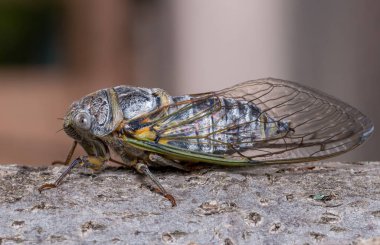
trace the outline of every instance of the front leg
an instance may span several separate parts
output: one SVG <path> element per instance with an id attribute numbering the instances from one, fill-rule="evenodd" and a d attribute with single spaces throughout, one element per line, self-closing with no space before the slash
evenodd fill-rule
<path id="1" fill-rule="evenodd" d="M 69 174 L 74 167 L 79 164 L 85 167 L 93 169 L 94 171 L 98 171 L 101 170 L 107 160 L 107 159 L 101 157 L 89 156 L 81 156 L 74 160 L 69 166 L 60 176 L 54 183 L 46 183 L 39 187 L 38 189 L 40 193 L 45 190 L 55 188 L 59 186 L 66 175 Z"/>
<path id="2" fill-rule="evenodd" d="M 77 141 L 74 141 L 71 148 L 70 149 L 65 161 L 66 162 L 58 161 L 54 161 L 50 164 L 54 165 L 58 164 L 69 165 L 70 161 L 71 161 L 72 157 L 77 145 Z"/>

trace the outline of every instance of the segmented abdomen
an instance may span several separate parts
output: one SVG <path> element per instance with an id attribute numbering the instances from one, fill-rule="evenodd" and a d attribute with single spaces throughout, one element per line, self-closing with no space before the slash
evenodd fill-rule
<path id="1" fill-rule="evenodd" d="M 220 154 L 228 154 L 237 150 L 251 149 L 255 147 L 255 141 L 263 140 L 272 138 L 289 130 L 288 124 L 283 122 L 276 122 L 252 103 L 245 101 L 228 98 L 210 97 L 209 99 L 196 101 L 182 106 L 178 102 L 175 107 L 169 107 L 167 112 L 170 116 L 161 123 L 157 131 L 160 139 L 160 143 L 163 143 L 198 152 Z M 192 99 L 188 96 L 182 96 L 180 97 L 173 97 L 174 102 Z"/>

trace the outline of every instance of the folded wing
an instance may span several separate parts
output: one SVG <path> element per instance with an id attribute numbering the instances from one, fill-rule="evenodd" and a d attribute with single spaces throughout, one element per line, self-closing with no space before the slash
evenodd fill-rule
<path id="1" fill-rule="evenodd" d="M 139 129 L 144 128 L 152 132 L 153 137 L 137 137 L 129 142 L 150 151 L 155 151 L 173 158 L 224 164 L 233 163 L 275 163 L 308 161 L 317 160 L 337 155 L 348 151 L 362 143 L 373 132 L 373 126 L 370 120 L 356 109 L 345 103 L 322 92 L 288 81 L 269 78 L 245 82 L 220 91 L 179 97 L 173 97 L 174 103 L 163 107 L 131 121 L 130 125 L 142 125 Z"/>

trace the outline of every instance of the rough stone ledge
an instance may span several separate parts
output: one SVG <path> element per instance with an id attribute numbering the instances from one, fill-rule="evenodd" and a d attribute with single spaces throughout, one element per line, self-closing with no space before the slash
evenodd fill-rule
<path id="1" fill-rule="evenodd" d="M 77 171 L 66 178 L 61 187 L 38 194 L 37 189 L 42 183 L 54 181 L 65 167 L 34 168 L 11 165 L 0 166 L 0 244 L 24 243 L 29 244 L 40 243 L 49 244 L 53 243 L 68 244 L 88 243 L 143 244 L 339 244 L 380 244 L 380 162 L 343 163 L 329 162 L 331 163 L 316 163 L 264 166 L 249 168 L 198 170 L 190 173 L 175 171 L 154 171 L 156 175 L 171 194 L 176 197 L 178 206 L 173 208 L 168 201 L 161 196 L 148 190 L 144 184 L 146 180 L 133 171 L 119 168 L 109 168 L 99 174 L 93 175 L 84 174 Z"/>

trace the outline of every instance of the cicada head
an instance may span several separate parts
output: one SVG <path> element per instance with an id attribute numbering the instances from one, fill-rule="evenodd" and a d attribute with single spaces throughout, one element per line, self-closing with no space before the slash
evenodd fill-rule
<path id="1" fill-rule="evenodd" d="M 115 129 L 123 119 L 122 112 L 119 108 L 117 98 L 113 89 L 103 89 L 91 94 L 90 94 L 75 102 L 71 105 L 69 110 L 64 118 L 64 131 L 71 137 L 82 145 L 88 153 L 92 153 L 90 149 L 86 149 L 86 144 L 88 148 L 93 148 L 93 146 L 101 137 L 109 134 L 115 130 Z"/>

